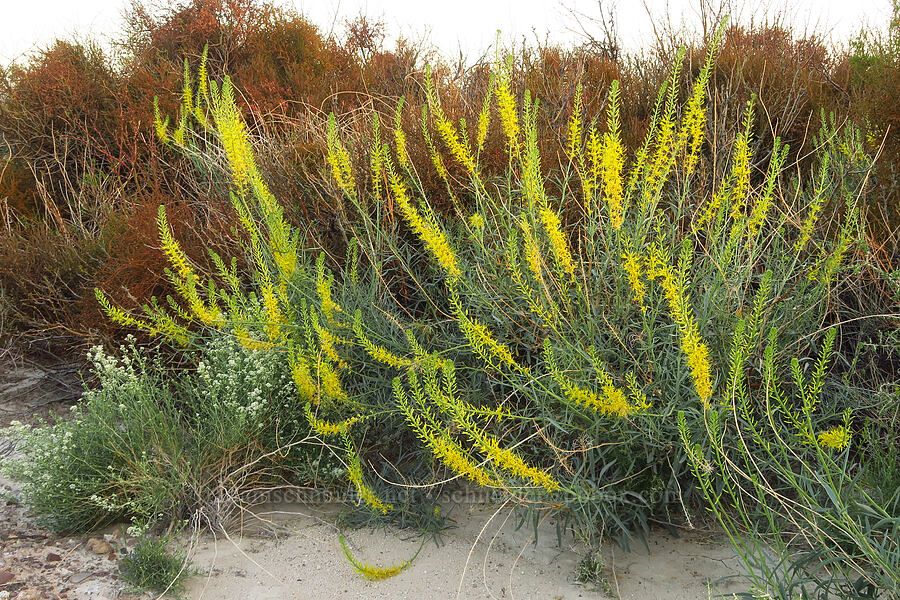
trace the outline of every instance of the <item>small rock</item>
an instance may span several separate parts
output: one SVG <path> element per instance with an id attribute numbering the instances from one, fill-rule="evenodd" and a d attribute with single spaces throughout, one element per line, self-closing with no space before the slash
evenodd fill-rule
<path id="1" fill-rule="evenodd" d="M 0 585 L 3 585 L 13 580 L 15 576 L 10 572 L 4 571 L 0 573 Z"/>
<path id="2" fill-rule="evenodd" d="M 113 549 L 109 542 L 105 540 L 97 538 L 90 538 L 87 543 L 87 547 L 95 553 L 98 554 L 107 554 L 112 553 Z"/>
<path id="3" fill-rule="evenodd" d="M 111 551 L 107 556 L 107 559 L 110 561 L 115 561 L 117 558 L 116 553 L 115 551 Z"/>
<path id="4" fill-rule="evenodd" d="M 77 585 L 82 582 L 91 577 L 94 574 L 90 572 L 80 572 L 71 576 L 69 579 L 70 582 Z"/>
<path id="5" fill-rule="evenodd" d="M 16 600 L 42 600 L 44 596 L 41 591 L 35 588 L 27 588 L 20 591 L 16 597 Z"/>
<path id="6" fill-rule="evenodd" d="M 57 562 L 61 560 L 62 558 L 59 554 L 52 552 L 47 555 L 46 561 L 47 559 L 47 562 Z"/>

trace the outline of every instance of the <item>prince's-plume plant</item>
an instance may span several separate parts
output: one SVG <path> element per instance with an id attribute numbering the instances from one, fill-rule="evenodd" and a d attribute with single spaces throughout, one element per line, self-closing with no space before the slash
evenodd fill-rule
<path id="1" fill-rule="evenodd" d="M 303 239 L 267 186 L 228 79 L 192 92 L 191 111 L 183 110 L 199 127 L 172 142 L 188 148 L 193 136 L 221 148 L 227 161 L 231 200 L 249 257 L 249 278 L 215 255 L 216 275 L 202 275 L 178 247 L 160 210 L 160 232 L 178 299 L 167 299 L 168 310 L 154 301 L 140 316 L 126 313 L 98 294 L 110 318 L 187 345 L 208 328 L 228 334 L 244 346 L 285 356 L 310 429 L 320 438 L 342 437 L 339 453 L 362 503 L 381 515 L 398 509 L 378 494 L 387 487 L 366 474 L 389 466 L 367 461 L 365 430 L 400 428 L 421 462 L 429 462 L 451 477 L 498 489 L 532 507 L 562 509 L 587 536 L 612 528 L 645 530 L 652 512 L 676 505 L 687 511 L 693 448 L 677 442 L 719 414 L 738 390 L 751 389 L 732 366 L 758 353 L 757 336 L 742 323 L 750 310 L 754 327 L 771 327 L 773 361 L 779 339 L 819 326 L 825 314 L 828 295 L 857 244 L 859 213 L 851 189 L 836 241 L 814 227 L 834 156 L 823 143 L 816 188 L 810 196 L 802 185 L 786 185 L 786 146 L 777 139 L 764 160 L 753 155 L 754 104 L 748 105 L 728 155 L 719 140 L 706 140 L 706 92 L 723 32 L 718 29 L 683 106 L 679 101 L 682 53 L 658 97 L 644 142 L 631 152 L 622 140 L 619 83 L 609 86 L 604 118 L 587 119 L 580 85 L 563 141 L 565 162 L 549 172 L 539 142 L 540 99 L 514 88 L 511 58 L 497 60 L 471 135 L 465 120 L 453 121 L 429 72 L 419 131 L 404 128 L 402 97 L 395 106 L 391 144 L 382 142 L 382 117 L 374 113 L 366 142 L 346 142 L 338 114 L 327 116 L 325 168 L 346 208 L 347 263 L 332 272 L 323 253 L 306 253 Z M 441 214 L 428 200 L 421 177 L 430 169 L 447 187 L 454 211 Z M 850 420 L 843 425 L 807 433 L 807 444 L 838 450 L 846 446 Z M 479 164 L 483 153 L 497 139 L 509 165 L 503 177 L 492 176 Z M 431 164 L 413 165 L 406 144 L 416 134 L 425 142 Z M 871 162 L 863 152 L 850 159 L 863 171 Z M 725 342 L 735 335 L 743 340 L 736 351 Z M 367 142 L 368 161 L 354 160 Z"/>

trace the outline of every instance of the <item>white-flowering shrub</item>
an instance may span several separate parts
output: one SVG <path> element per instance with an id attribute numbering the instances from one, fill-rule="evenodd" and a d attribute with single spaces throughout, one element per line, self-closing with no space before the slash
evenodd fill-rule
<path id="1" fill-rule="evenodd" d="M 154 523 L 184 518 L 197 506 L 237 499 L 245 488 L 272 485 L 326 483 L 342 472 L 334 458 L 308 437 L 309 427 L 296 398 L 287 363 L 280 354 L 244 348 L 227 337 L 212 338 L 202 349 L 195 369 L 171 369 L 150 361 L 130 341 L 114 355 L 101 347 L 92 348 L 88 356 L 97 385 L 86 391 L 69 416 L 32 426 L 16 423 L 5 432 L 19 450 L 0 465 L 3 471 L 22 483 L 21 500 L 29 505 L 41 523 L 56 531 L 84 531 L 124 518 L 144 532 Z"/>

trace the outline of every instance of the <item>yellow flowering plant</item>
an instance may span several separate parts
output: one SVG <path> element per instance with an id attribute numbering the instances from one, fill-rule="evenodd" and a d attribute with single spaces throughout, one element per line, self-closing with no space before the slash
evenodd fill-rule
<path id="1" fill-rule="evenodd" d="M 682 103 L 682 52 L 677 55 L 639 148 L 627 148 L 622 130 L 620 84 L 612 83 L 602 115 L 588 115 L 577 82 L 573 112 L 558 140 L 560 164 L 545 151 L 542 101 L 513 81 L 514 57 L 498 58 L 470 130 L 442 104 L 437 82 L 427 72 L 421 119 L 405 121 L 402 97 L 391 115 L 366 114 L 371 130 L 356 137 L 343 115 L 322 116 L 323 179 L 341 207 L 340 243 L 332 247 L 288 221 L 254 155 L 254 136 L 240 115 L 230 81 L 190 90 L 196 131 L 184 131 L 182 149 L 201 138 L 221 150 L 236 221 L 245 240 L 249 272 L 243 277 L 216 256 L 216 273 L 204 274 L 185 257 L 160 211 L 160 235 L 178 298 L 132 315 L 97 294 L 112 319 L 189 346 L 211 330 L 231 336 L 243 346 L 284 357 L 311 434 L 346 463 L 346 480 L 370 512 L 389 516 L 398 509 L 381 497 L 389 482 L 429 465 L 430 485 L 454 479 L 492 488 L 536 510 L 562 510 L 588 538 L 612 530 L 627 540 L 633 531 L 647 531 L 652 515 L 678 507 L 689 521 L 694 445 L 679 443 L 741 414 L 737 395 L 747 392 L 747 415 L 760 407 L 747 391 L 767 378 L 764 372 L 745 378 L 736 366 L 760 358 L 763 323 L 804 350 L 813 342 L 795 333 L 814 330 L 826 318 L 828 297 L 858 242 L 856 189 L 845 188 L 841 200 L 848 205 L 836 240 L 818 233 L 815 223 L 832 174 L 832 149 L 823 142 L 815 189 L 789 180 L 786 146 L 778 140 L 758 157 L 752 150 L 757 117 L 751 104 L 730 140 L 708 138 L 706 94 L 725 24 L 716 33 Z M 843 453 L 851 424 L 814 423 L 794 428 L 806 449 Z M 449 210 L 430 203 L 424 177 L 433 177 L 448 189 Z M 488 151 L 501 151 L 509 167 L 501 174 L 490 173 L 481 162 Z M 810 388 L 798 366 L 794 383 L 811 399 L 823 390 L 819 369 Z M 428 152 L 423 164 L 414 164 L 408 149 L 416 138 Z M 388 439 L 411 453 L 392 463 Z M 759 445 L 782 443 L 775 434 L 759 432 Z M 855 152 L 854 165 L 867 169 L 869 156 Z M 787 401 L 773 410 L 797 416 Z M 339 449 L 325 440 L 339 436 L 345 441 Z M 160 115 L 159 136 L 171 138 Z M 777 339 L 767 346 L 776 361 Z M 803 419 L 816 412 L 812 399 Z"/>
<path id="2" fill-rule="evenodd" d="M 794 328 L 813 323 L 824 307 L 827 289 L 808 276 L 819 265 L 835 265 L 851 244 L 817 263 L 790 250 L 805 226 L 796 222 L 791 198 L 778 193 L 788 148 L 777 139 L 763 177 L 754 179 L 753 132 L 758 120 L 751 104 L 735 133 L 724 173 L 712 175 L 708 194 L 692 187 L 701 170 L 712 166 L 703 156 L 706 121 L 705 94 L 722 30 L 717 31 L 684 108 L 679 105 L 680 55 L 661 94 L 644 143 L 630 157 L 621 136 L 619 84 L 611 85 L 602 122 L 586 116 L 578 85 L 563 137 L 563 182 L 548 177 L 539 141 L 540 100 L 526 91 L 517 98 L 512 79 L 512 59 L 498 59 L 477 122 L 488 129 L 491 105 L 498 115 L 499 136 L 511 166 L 503 179 L 488 180 L 478 163 L 486 129 L 479 129 L 474 146 L 468 144 L 463 122 L 459 128 L 443 113 L 432 77 L 427 78 L 428 107 L 419 125 L 434 168 L 454 200 L 455 215 L 439 215 L 429 207 L 419 172 L 386 163 L 391 197 L 402 213 L 409 239 L 391 244 L 390 251 L 436 320 L 449 316 L 457 331 L 444 329 L 433 351 L 487 380 L 489 397 L 513 397 L 518 436 L 538 435 L 548 443 L 529 443 L 528 470 L 503 459 L 494 442 L 473 433 L 466 414 L 444 394 L 416 393 L 418 365 L 393 385 L 406 422 L 439 462 L 468 480 L 496 484 L 513 475 L 506 485 L 517 487 L 531 479 L 532 494 L 549 494 L 546 503 L 600 504 L 599 496 L 572 491 L 573 479 L 558 451 L 587 436 L 598 448 L 576 455 L 586 472 L 624 454 L 629 462 L 616 476 L 623 478 L 643 469 L 648 475 L 628 482 L 632 489 L 654 489 L 670 476 L 655 448 L 660 440 L 678 437 L 667 415 L 687 407 L 698 420 L 721 404 L 727 383 L 728 351 L 718 339 L 733 331 L 748 299 L 766 280 L 778 301 L 759 307 L 758 319 L 778 323 L 792 318 Z M 637 527 L 653 508 L 649 502 L 643 511 L 630 505 L 628 527 Z M 370 345 L 370 354 L 399 367 L 406 359 Z M 361 213 L 360 230 L 379 231 L 386 225 Z M 446 170 L 452 160 L 470 177 L 455 181 Z M 612 502 L 590 518 L 599 519 L 621 508 Z M 436 437 L 443 426 L 463 433 L 457 438 Z"/>
<path id="3" fill-rule="evenodd" d="M 837 329 L 828 329 L 808 377 L 801 372 L 798 359 L 792 359 L 790 384 L 780 375 L 776 356 L 777 332 L 770 329 L 762 366 L 763 388 L 761 402 L 752 396 L 749 381 L 751 349 L 760 337 L 760 309 L 771 292 L 771 278 L 758 295 L 753 314 L 739 320 L 733 339 L 726 396 L 721 404 L 704 413 L 705 432 L 698 437 L 693 433 L 683 410 L 677 414 L 682 443 L 707 505 L 734 545 L 745 568 L 744 576 L 754 589 L 786 597 L 806 594 L 811 588 L 844 594 L 850 589 L 890 590 L 896 583 L 896 566 L 892 566 L 899 542 L 888 533 L 897 521 L 890 503 L 880 502 L 858 483 L 858 476 L 847 467 L 853 440 L 851 409 L 843 411 L 840 425 L 828 425 L 834 417 L 820 410 L 828 362 L 832 355 Z M 761 536 L 760 521 L 768 525 Z"/>

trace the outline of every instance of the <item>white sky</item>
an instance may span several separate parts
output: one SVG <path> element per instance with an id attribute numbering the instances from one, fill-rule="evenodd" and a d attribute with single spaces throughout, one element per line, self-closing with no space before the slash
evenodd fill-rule
<path id="1" fill-rule="evenodd" d="M 447 53 L 456 54 L 460 48 L 469 55 L 484 51 L 494 42 L 497 29 L 502 30 L 504 41 L 548 34 L 552 40 L 565 41 L 576 39 L 572 31 L 578 27 L 565 7 L 573 8 L 587 15 L 597 16 L 597 0 L 279 0 L 284 4 L 294 6 L 327 31 L 334 27 L 340 32 L 345 18 L 361 13 L 385 19 L 390 33 L 418 39 L 427 33 L 427 38 Z M 0 63 L 5 64 L 58 37 L 100 37 L 116 35 L 126 0 L 0 0 Z M 787 7 L 792 20 L 799 28 L 830 34 L 833 41 L 840 43 L 859 31 L 864 22 L 883 28 L 890 16 L 890 0 L 771 0 L 774 7 Z M 676 25 L 685 21 L 693 30 L 699 27 L 699 7 L 702 0 L 618 0 L 619 35 L 627 48 L 641 47 L 653 33 L 645 3 L 656 19 L 668 14 Z M 735 6 L 742 7 L 738 19 L 746 21 L 762 2 L 737 0 Z M 717 5 L 722 0 L 704 0 Z"/>

